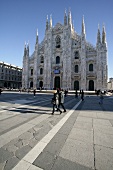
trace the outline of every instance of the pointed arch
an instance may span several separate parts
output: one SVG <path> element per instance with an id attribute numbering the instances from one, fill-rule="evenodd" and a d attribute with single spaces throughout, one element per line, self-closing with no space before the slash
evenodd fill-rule
<path id="1" fill-rule="evenodd" d="M 42 55 L 40 58 L 40 63 L 44 63 L 44 57 Z"/>
<path id="2" fill-rule="evenodd" d="M 55 40 L 56 42 L 56 48 L 60 48 L 61 46 L 61 37 L 58 35 Z"/>
<path id="3" fill-rule="evenodd" d="M 60 57 L 58 55 L 56 58 L 56 64 L 59 64 L 60 62 Z"/>
<path id="4" fill-rule="evenodd" d="M 93 63 L 89 64 L 89 71 L 93 71 L 93 64 L 91 64 Z"/>
<path id="5" fill-rule="evenodd" d="M 40 75 L 44 74 L 43 73 L 43 68 L 40 68 Z"/>
<path id="6" fill-rule="evenodd" d="M 75 73 L 78 73 L 78 65 L 75 65 Z"/>

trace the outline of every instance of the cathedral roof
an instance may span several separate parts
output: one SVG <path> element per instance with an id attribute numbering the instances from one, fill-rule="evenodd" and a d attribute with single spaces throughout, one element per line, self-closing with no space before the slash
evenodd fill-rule
<path id="1" fill-rule="evenodd" d="M 58 23 L 54 26 L 53 31 L 58 31 L 63 30 L 63 25 L 60 23 Z"/>

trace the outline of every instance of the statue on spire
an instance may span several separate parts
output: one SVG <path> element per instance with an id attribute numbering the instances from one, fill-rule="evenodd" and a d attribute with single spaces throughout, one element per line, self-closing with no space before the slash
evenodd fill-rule
<path id="1" fill-rule="evenodd" d="M 102 44 L 105 44 L 106 42 L 106 33 L 104 24 L 103 23 L 103 27 L 102 36 Z"/>
<path id="2" fill-rule="evenodd" d="M 72 25 L 72 19 L 71 14 L 71 10 L 69 8 L 68 19 L 68 25 Z"/>
<path id="3" fill-rule="evenodd" d="M 67 15 L 66 10 L 65 8 L 64 20 L 64 24 L 66 27 L 67 23 Z"/>
<path id="4" fill-rule="evenodd" d="M 99 25 L 98 23 L 98 27 L 97 38 L 97 44 L 100 44 L 101 43 L 100 30 Z"/>
<path id="5" fill-rule="evenodd" d="M 46 25 L 46 30 L 48 30 L 49 26 L 48 20 L 48 16 L 47 14 Z"/>
<path id="6" fill-rule="evenodd" d="M 38 44 L 38 30 L 37 28 L 36 37 L 36 44 Z"/>
<path id="7" fill-rule="evenodd" d="M 26 48 L 26 42 L 25 40 L 24 51 L 24 56 L 26 56 L 26 51 L 27 53 Z"/>
<path id="8" fill-rule="evenodd" d="M 83 14 L 82 25 L 82 34 L 85 34 L 85 25 L 84 20 L 84 16 Z"/>
<path id="9" fill-rule="evenodd" d="M 52 28 L 52 13 L 50 16 L 50 28 Z"/>

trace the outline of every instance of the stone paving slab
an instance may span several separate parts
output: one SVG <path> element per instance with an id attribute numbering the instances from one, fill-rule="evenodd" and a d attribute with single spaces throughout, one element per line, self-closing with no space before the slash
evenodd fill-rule
<path id="1" fill-rule="evenodd" d="M 100 112 L 102 113 L 97 113 L 97 118 L 105 119 L 109 119 L 113 120 L 113 113 L 111 112 L 112 113 L 103 112 L 105 113 Z"/>
<path id="2" fill-rule="evenodd" d="M 58 133 L 58 135 L 57 133 L 51 142 L 50 142 L 44 150 L 43 153 L 44 155 L 44 152 L 48 152 L 53 154 L 54 155 L 59 155 L 59 153 L 61 150 L 67 138 L 67 135 L 65 135 Z"/>
<path id="3" fill-rule="evenodd" d="M 93 119 L 93 124 L 98 125 L 108 126 L 112 126 L 109 120 L 99 119 Z"/>
<path id="4" fill-rule="evenodd" d="M 85 122 L 92 123 L 92 118 L 86 117 L 84 117 L 78 116 L 76 121 L 79 122 Z M 81 114 L 81 111 L 80 112 Z"/>
<path id="5" fill-rule="evenodd" d="M 113 135 L 113 127 L 111 126 L 107 126 L 101 125 L 93 124 L 94 132 L 97 133 L 99 132 L 100 133 L 110 134 Z"/>
<path id="6" fill-rule="evenodd" d="M 29 165 L 31 166 L 27 169 L 30 170 L 44 170 L 40 168 L 33 165 Z"/>
<path id="7" fill-rule="evenodd" d="M 51 170 L 54 164 L 56 159 L 57 159 L 57 156 L 49 152 L 42 152 L 39 156 L 33 163 L 33 165 L 40 167 L 45 170 Z"/>
<path id="8" fill-rule="evenodd" d="M 68 137 L 68 138 L 76 140 L 82 141 L 86 143 L 90 143 L 93 144 L 93 131 L 84 130 L 84 129 L 73 128 L 70 133 Z"/>
<path id="9" fill-rule="evenodd" d="M 92 170 L 92 168 L 89 168 L 75 162 L 73 162 L 67 159 L 61 158 L 63 157 L 58 157 L 54 165 L 51 170 Z"/>
<path id="10" fill-rule="evenodd" d="M 13 167 L 18 163 L 19 159 L 15 156 L 10 159 L 8 159 L 6 164 L 5 165 L 4 170 L 12 170 Z"/>
<path id="11" fill-rule="evenodd" d="M 105 147 L 97 145 L 95 145 L 95 166 L 97 170 L 113 170 L 113 149 L 112 149 Z"/>
<path id="12" fill-rule="evenodd" d="M 11 131 L 4 134 L 0 136 L 0 147 L 1 147 L 8 143 L 9 142 L 22 134 L 32 128 L 37 124 L 43 121 L 49 117 L 49 115 L 41 115 L 41 116 L 30 121 L 29 122 L 22 125 L 12 130 Z"/>
<path id="13" fill-rule="evenodd" d="M 94 157 L 93 144 L 89 143 L 86 143 L 82 141 L 76 140 L 75 140 L 68 138 L 62 150 L 61 151 L 59 156 L 65 159 L 67 159 L 71 161 L 76 163 L 76 162 L 87 167 L 94 169 Z"/>
<path id="14" fill-rule="evenodd" d="M 97 118 L 97 113 L 91 110 L 89 111 L 90 110 L 86 111 L 80 111 L 79 117 L 80 116 L 92 118 Z"/>
<path id="15" fill-rule="evenodd" d="M 17 117 L 11 117 L 13 118 L 6 120 L 2 120 L 4 121 L 0 122 L 0 128 L 3 128 L 5 130 L 11 128 L 11 127 L 21 123 L 27 120 L 29 118 L 26 118 L 22 117 L 24 118 L 20 117 L 16 116 Z"/>
<path id="16" fill-rule="evenodd" d="M 81 122 L 77 121 L 74 125 L 74 128 L 84 129 L 85 130 L 92 131 L 93 130 L 92 123 L 86 122 Z"/>
<path id="17" fill-rule="evenodd" d="M 113 135 L 109 134 L 107 134 L 96 132 L 94 130 L 94 144 L 95 144 L 107 147 L 112 148 L 113 148 Z"/>

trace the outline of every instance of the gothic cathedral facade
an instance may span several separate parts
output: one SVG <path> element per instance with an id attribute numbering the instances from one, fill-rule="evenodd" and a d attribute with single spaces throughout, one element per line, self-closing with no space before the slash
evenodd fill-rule
<path id="1" fill-rule="evenodd" d="M 38 38 L 38 32 L 36 38 L 35 50 L 31 56 L 29 56 L 29 44 L 24 47 L 23 65 L 22 84 L 22 88 L 28 89 L 29 88 L 35 89 L 42 88 L 47 89 L 60 88 L 65 89 L 76 90 L 74 89 L 80 90 L 80 89 L 92 91 L 96 89 L 106 90 L 107 88 L 108 69 L 107 60 L 107 50 L 106 35 L 105 28 L 103 25 L 102 36 L 101 36 L 99 26 L 97 33 L 97 41 L 95 47 L 86 41 L 86 36 L 84 19 L 83 17 L 82 24 L 81 33 L 79 36 L 76 32 L 72 23 L 71 13 L 69 10 L 68 16 L 65 11 L 64 18 L 64 24 L 58 23 L 53 27 L 52 24 L 52 16 L 49 21 L 47 16 L 46 25 L 45 36 L 42 42 L 40 44 Z"/>

